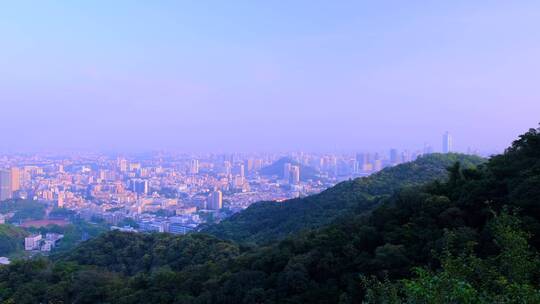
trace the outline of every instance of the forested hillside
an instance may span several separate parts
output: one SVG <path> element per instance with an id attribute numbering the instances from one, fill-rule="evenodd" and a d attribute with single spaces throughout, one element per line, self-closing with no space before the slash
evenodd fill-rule
<path id="1" fill-rule="evenodd" d="M 111 271 L 119 272 L 124 274 L 131 275 L 144 271 L 151 271 L 156 268 L 165 267 L 171 270 L 178 271 L 190 266 L 217 262 L 238 255 L 239 251 L 238 246 L 230 242 L 220 240 L 211 236 L 200 234 L 191 234 L 184 237 L 180 237 L 169 234 L 145 234 L 110 232 L 95 240 L 84 243 L 68 253 L 58 255 L 53 259 L 64 261 L 71 261 L 86 265 L 93 265 L 106 268 Z"/>
<path id="2" fill-rule="evenodd" d="M 433 180 L 445 180 L 447 176 L 447 168 L 458 161 L 465 169 L 481 164 L 484 159 L 474 156 L 459 154 L 431 154 L 420 158 L 413 162 L 406 163 L 385 169 L 368 177 L 343 182 L 317 195 L 281 202 L 262 202 L 254 204 L 242 212 L 238 213 L 218 224 L 206 228 L 202 231 L 223 238 L 243 242 L 266 243 L 283 238 L 302 229 L 316 228 L 327 224 L 339 217 L 348 214 L 353 211 L 360 212 L 368 210 L 374 206 L 378 197 L 391 194 L 396 190 L 403 187 L 417 186 Z"/>
<path id="3" fill-rule="evenodd" d="M 24 238 L 27 233 L 23 230 L 8 224 L 0 224 L 0 256 L 7 256 L 12 254 L 23 249 Z"/>
<path id="4" fill-rule="evenodd" d="M 20 261 L 0 269 L 0 302 L 13 303 L 300 303 L 540 303 L 538 250 L 540 246 L 540 130 L 532 130 L 521 137 L 504 153 L 475 168 L 467 168 L 458 163 L 450 167 L 448 179 L 397 190 L 392 194 L 374 197 L 376 208 L 370 213 L 352 211 L 340 220 L 324 227 L 288 236 L 284 240 L 265 246 L 241 246 L 206 235 L 196 234 L 186 236 L 154 235 L 140 235 L 112 232 L 87 242 L 68 254 L 57 257 L 53 260 Z"/>

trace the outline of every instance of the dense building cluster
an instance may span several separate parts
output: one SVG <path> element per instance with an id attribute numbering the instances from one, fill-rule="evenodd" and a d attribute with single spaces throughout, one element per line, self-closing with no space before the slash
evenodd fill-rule
<path id="1" fill-rule="evenodd" d="M 72 210 L 81 218 L 89 221 L 101 219 L 116 229 L 181 233 L 197 229 L 198 225 L 207 222 L 218 222 L 258 201 L 280 201 L 317 193 L 343 180 L 367 175 L 387 167 L 414 160 L 420 155 L 432 153 L 432 148 L 426 145 L 423 150 L 411 152 L 392 149 L 386 153 L 319 154 L 315 153 L 265 154 L 185 154 L 160 152 L 140 155 L 72 154 L 65 155 L 49 154 L 2 156 L 0 160 L 0 201 L 10 199 L 27 199 L 46 202 L 50 206 Z M 447 132 L 443 138 L 443 151 L 451 152 L 451 138 Z M 10 215 L 1 215 L 2 220 Z"/>

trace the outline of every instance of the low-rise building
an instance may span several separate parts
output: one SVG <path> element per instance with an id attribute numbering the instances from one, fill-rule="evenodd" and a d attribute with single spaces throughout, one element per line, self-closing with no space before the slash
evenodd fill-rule
<path id="1" fill-rule="evenodd" d="M 40 234 L 36 234 L 25 238 L 25 250 L 28 251 L 36 250 L 40 250 L 44 252 L 49 252 L 56 247 L 58 242 L 65 236 L 57 233 L 46 233 L 45 238 Z"/>
<path id="2" fill-rule="evenodd" d="M 129 232 L 138 232 L 135 228 L 128 226 L 121 227 L 115 226 L 113 226 L 109 228 L 111 229 L 109 230 L 114 231 Z"/>
<path id="3" fill-rule="evenodd" d="M 40 234 L 34 234 L 36 235 L 32 235 L 25 238 L 25 249 L 26 251 L 37 250 L 40 248 L 41 241 L 42 239 L 42 235 Z"/>
<path id="4" fill-rule="evenodd" d="M 189 224 L 175 223 L 170 223 L 169 226 L 169 233 L 176 234 L 186 234 L 189 232 L 194 231 L 196 225 Z"/>

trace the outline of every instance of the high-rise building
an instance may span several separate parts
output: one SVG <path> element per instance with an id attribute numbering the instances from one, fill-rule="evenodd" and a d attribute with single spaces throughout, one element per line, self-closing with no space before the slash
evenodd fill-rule
<path id="1" fill-rule="evenodd" d="M 64 206 L 64 199 L 65 193 L 61 191 L 61 192 L 58 193 L 57 206 L 59 208 L 63 208 Z"/>
<path id="2" fill-rule="evenodd" d="M 198 174 L 199 172 L 199 161 L 197 159 L 193 159 L 191 162 L 190 167 L 190 173 L 193 174 Z"/>
<path id="3" fill-rule="evenodd" d="M 138 179 L 134 179 L 129 182 L 131 183 L 130 187 L 132 191 L 138 194 L 148 194 L 149 190 L 149 187 L 148 180 Z"/>
<path id="4" fill-rule="evenodd" d="M 14 192 L 20 190 L 20 172 L 19 168 L 15 167 L 13 167 L 10 169 L 11 179 L 11 191 Z"/>
<path id="5" fill-rule="evenodd" d="M 448 131 L 443 134 L 442 143 L 442 153 L 448 153 L 452 152 L 452 138 Z"/>
<path id="6" fill-rule="evenodd" d="M 245 177 L 245 168 L 244 164 L 240 163 L 238 165 L 237 163 L 233 169 L 233 174 L 237 176 Z"/>
<path id="7" fill-rule="evenodd" d="M 357 153 L 356 157 L 357 163 L 358 161 L 360 171 L 365 173 L 373 171 L 373 167 L 372 158 L 370 153 Z"/>
<path id="8" fill-rule="evenodd" d="M 294 185 L 299 184 L 300 180 L 300 166 L 291 166 L 290 169 L 289 183 Z"/>
<path id="9" fill-rule="evenodd" d="M 255 171 L 259 171 L 263 166 L 263 160 L 261 159 L 255 159 L 253 165 L 253 170 Z"/>
<path id="10" fill-rule="evenodd" d="M 216 190 L 212 192 L 209 198 L 209 209 L 216 210 L 222 209 L 223 205 L 222 197 L 223 199 L 222 192 L 218 190 Z"/>
<path id="11" fill-rule="evenodd" d="M 360 167 L 361 167 L 364 165 L 371 163 L 371 154 L 369 153 L 357 153 L 356 158 L 359 163 Z"/>
<path id="12" fill-rule="evenodd" d="M 244 162 L 244 166 L 245 174 L 250 174 L 254 169 L 254 160 L 250 158 L 251 159 L 246 159 Z"/>
<path id="13" fill-rule="evenodd" d="M 390 153 L 390 163 L 394 165 L 395 164 L 399 164 L 401 162 L 399 158 L 399 154 L 397 149 L 391 149 L 389 155 Z"/>
<path id="14" fill-rule="evenodd" d="M 245 184 L 245 178 L 239 175 L 235 176 L 234 177 L 232 180 L 232 187 L 236 189 L 243 189 Z"/>
<path id="15" fill-rule="evenodd" d="M 355 159 L 351 159 L 349 160 L 349 164 L 351 172 L 351 173 L 355 173 L 353 174 L 359 173 L 359 164 L 357 160 Z"/>
<path id="16" fill-rule="evenodd" d="M 284 165 L 283 178 L 284 180 L 288 180 L 290 178 L 290 174 L 291 168 L 292 167 L 291 163 L 285 163 Z"/>
<path id="17" fill-rule="evenodd" d="M 228 161 L 224 161 L 223 170 L 224 174 L 228 176 L 232 174 L 232 166 L 230 162 Z"/>
<path id="18" fill-rule="evenodd" d="M 126 172 L 128 169 L 128 162 L 127 160 L 123 158 L 119 158 L 118 161 L 118 167 L 121 172 Z"/>
<path id="19" fill-rule="evenodd" d="M 407 150 L 406 150 L 402 152 L 401 155 L 402 162 L 408 162 L 412 161 L 412 157 L 410 152 Z"/>
<path id="20" fill-rule="evenodd" d="M 382 168 L 382 159 L 379 153 L 375 153 L 373 159 L 372 163 L 371 161 L 372 166 L 372 170 L 375 171 L 380 171 Z"/>
<path id="21" fill-rule="evenodd" d="M 0 170 L 0 201 L 3 201 L 12 198 L 12 192 L 13 194 L 11 182 L 12 183 L 11 171 L 9 170 Z"/>

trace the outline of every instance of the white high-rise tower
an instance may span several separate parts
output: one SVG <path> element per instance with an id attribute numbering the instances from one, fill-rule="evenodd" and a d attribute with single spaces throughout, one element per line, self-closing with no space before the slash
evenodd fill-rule
<path id="1" fill-rule="evenodd" d="M 443 134 L 442 147 L 442 153 L 448 153 L 452 151 L 452 138 L 448 131 Z"/>

